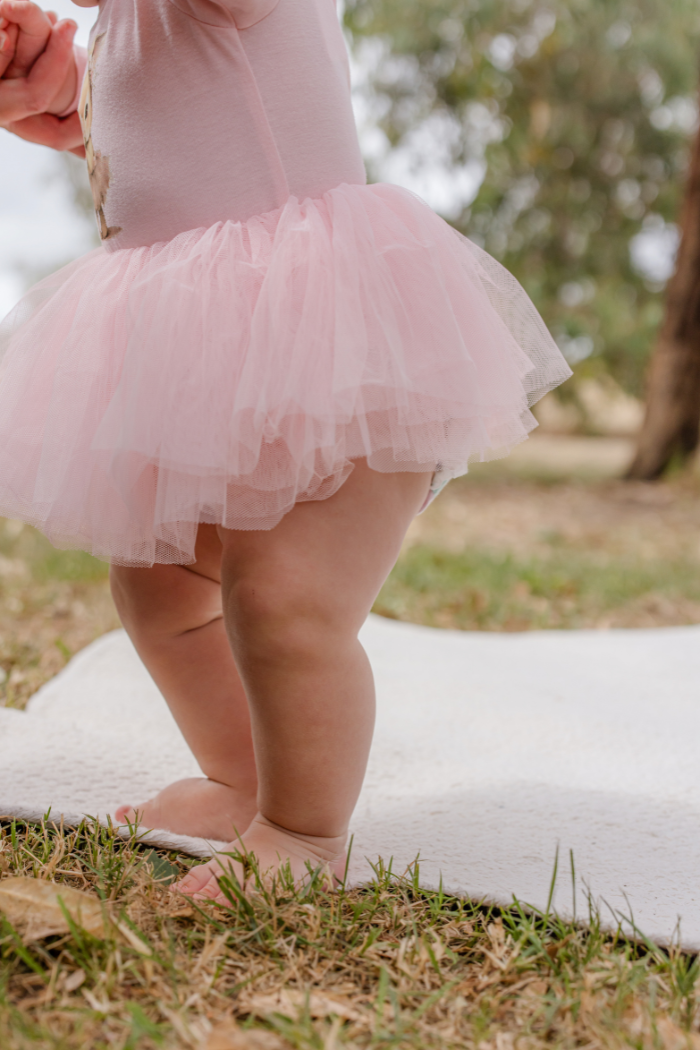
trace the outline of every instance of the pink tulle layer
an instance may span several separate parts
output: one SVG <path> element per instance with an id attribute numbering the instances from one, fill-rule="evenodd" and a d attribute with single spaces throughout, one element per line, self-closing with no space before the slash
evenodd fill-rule
<path id="1" fill-rule="evenodd" d="M 272 529 L 297 501 L 325 499 L 343 483 L 356 459 L 365 457 L 378 472 L 440 470 L 442 478 L 465 474 L 469 461 L 501 454 L 525 438 L 535 423 L 528 406 L 571 373 L 522 288 L 500 265 L 442 221 L 420 199 L 394 186 L 340 186 L 316 201 L 291 198 L 281 210 L 243 223 L 226 222 L 182 234 L 165 244 L 111 252 L 99 248 L 33 287 L 0 328 L 5 353 L 0 372 L 0 513 L 34 523 L 58 546 L 80 547 L 124 565 L 192 562 L 197 523 L 209 521 L 233 529 Z"/>

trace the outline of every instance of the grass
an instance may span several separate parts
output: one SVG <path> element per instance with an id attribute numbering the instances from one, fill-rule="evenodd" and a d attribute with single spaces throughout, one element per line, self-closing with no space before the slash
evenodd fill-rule
<path id="1" fill-rule="evenodd" d="M 592 483 L 575 476 L 555 484 L 513 475 L 505 480 L 500 472 L 483 473 L 452 483 L 426 513 L 414 521 L 396 567 L 382 591 L 374 609 L 384 615 L 434 626 L 476 630 L 524 630 L 548 628 L 658 627 L 700 622 L 700 486 L 698 476 L 690 473 L 652 485 L 611 480 Z"/>
<path id="2" fill-rule="evenodd" d="M 121 841 L 110 830 L 85 823 L 76 830 L 59 829 L 47 821 L 42 824 L 7 823 L 2 829 L 0 864 L 5 874 L 45 877 L 100 895 L 121 925 L 113 939 L 97 939 L 76 928 L 69 934 L 27 944 L 5 918 L 0 927 L 0 1045 L 5 1050 L 200 1048 L 207 1050 L 331 1050 L 342 1047 L 411 1048 L 473 1047 L 477 1050 L 535 1050 L 540 1047 L 633 1047 L 639 1050 L 696 1050 L 700 1046 L 699 961 L 674 949 L 664 950 L 603 931 L 594 910 L 585 927 L 531 910 L 517 902 L 505 910 L 420 889 L 418 866 L 399 874 L 381 867 L 372 886 L 330 894 L 317 887 L 295 892 L 285 885 L 246 899 L 233 894 L 231 907 L 194 906 L 167 891 L 166 882 L 193 861 Z"/>
<path id="3" fill-rule="evenodd" d="M 594 910 L 582 926 L 533 911 L 516 902 L 509 910 L 420 890 L 419 868 L 393 873 L 381 867 L 373 886 L 331 896 L 316 888 L 300 894 L 285 888 L 222 908 L 193 908 L 167 891 L 166 882 L 193 863 L 190 858 L 146 849 L 87 823 L 76 829 L 60 829 L 45 821 L 41 826 L 6 821 L 0 828 L 0 876 L 25 874 L 96 893 L 122 921 L 114 939 L 98 940 L 79 930 L 24 945 L 21 934 L 0 918 L 0 1050 L 143 1050 L 191 1048 L 198 1050 L 338 1050 L 342 1047 L 531 1050 L 548 1047 L 621 1050 L 700 1050 L 700 962 L 697 957 L 604 931 Z M 634 488 L 613 483 L 558 483 L 498 476 L 490 482 L 453 484 L 418 524 L 375 608 L 384 615 L 434 626 L 484 630 L 657 625 L 700 621 L 700 491 L 686 482 Z M 55 551 L 32 529 L 0 520 L 0 703 L 18 708 L 79 649 L 118 623 L 109 597 L 106 566 L 80 553 Z"/>
<path id="4" fill-rule="evenodd" d="M 697 564 L 686 558 L 657 560 L 611 557 L 604 553 L 585 553 L 570 547 L 555 535 L 550 538 L 551 552 L 540 556 L 518 557 L 511 554 L 472 549 L 455 553 L 431 546 L 415 545 L 404 552 L 375 604 L 375 612 L 388 617 L 443 628 L 498 631 L 606 626 L 609 615 L 656 603 L 692 603 L 691 623 L 700 608 L 700 574 Z"/>
<path id="5" fill-rule="evenodd" d="M 22 708 L 30 696 L 46 681 L 58 672 L 75 653 L 100 635 L 119 625 L 108 589 L 108 566 L 82 552 L 55 550 L 43 536 L 18 521 L 0 519 L 0 705 Z"/>
<path id="6" fill-rule="evenodd" d="M 521 551 L 488 547 L 485 535 L 479 544 L 456 550 L 435 542 L 418 542 L 406 547 L 375 605 L 375 612 L 391 618 L 445 628 L 501 631 L 618 626 L 654 626 L 658 624 L 700 622 L 700 571 L 695 530 L 691 541 L 682 538 L 672 552 L 649 553 L 643 545 L 627 544 L 623 553 L 614 547 L 614 535 L 595 542 L 588 536 L 576 543 L 553 527 L 537 532 L 537 540 Z M 0 704 L 19 708 L 81 648 L 119 623 L 108 592 L 108 566 L 81 552 L 55 550 L 41 535 L 15 521 L 0 521 Z M 534 486 L 529 499 L 542 499 L 541 490 Z"/>

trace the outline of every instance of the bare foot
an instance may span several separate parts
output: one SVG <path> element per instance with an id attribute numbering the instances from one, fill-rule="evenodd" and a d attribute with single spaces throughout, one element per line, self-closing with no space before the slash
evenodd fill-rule
<path id="1" fill-rule="evenodd" d="M 269 879 L 284 865 L 289 863 L 294 880 L 300 884 L 310 877 L 310 873 L 320 866 L 325 870 L 329 887 L 344 876 L 346 861 L 346 835 L 335 838 L 308 837 L 286 831 L 258 814 L 240 839 L 230 844 L 230 850 L 255 855 L 260 876 Z M 242 864 L 225 855 L 218 855 L 205 864 L 194 867 L 185 878 L 171 886 L 172 890 L 200 900 L 209 900 L 224 904 L 228 902 L 218 883 L 218 877 L 232 869 L 241 885 L 245 887 L 246 877 Z M 249 885 L 254 877 L 248 876 Z"/>
<path id="2" fill-rule="evenodd" d="M 167 830 L 173 833 L 228 842 L 234 834 L 245 832 L 257 811 L 255 792 L 248 794 L 206 778 L 188 778 L 173 783 L 160 792 L 151 800 L 135 806 L 123 805 L 116 810 L 115 817 L 119 824 L 139 824 L 142 828 Z"/>

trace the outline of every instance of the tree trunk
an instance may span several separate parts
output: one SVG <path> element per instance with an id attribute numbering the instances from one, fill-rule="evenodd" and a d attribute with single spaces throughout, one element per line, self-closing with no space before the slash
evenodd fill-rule
<path id="1" fill-rule="evenodd" d="M 649 369 L 646 413 L 635 457 L 627 475 L 629 479 L 650 480 L 660 477 L 676 453 L 685 459 L 697 448 L 700 437 L 700 131 L 694 142 L 681 221 L 681 239 L 675 273 L 669 282 L 666 295 L 665 316 Z"/>

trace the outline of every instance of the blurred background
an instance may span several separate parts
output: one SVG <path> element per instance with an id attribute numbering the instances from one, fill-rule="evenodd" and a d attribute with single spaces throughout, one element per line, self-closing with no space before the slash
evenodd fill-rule
<path id="1" fill-rule="evenodd" d="M 20 140 L 0 130 L 0 317 L 5 315 L 27 287 L 40 277 L 96 246 L 97 242 L 94 219 L 87 210 L 89 195 L 83 163 L 74 158 Z M 49 6 L 62 17 L 70 17 L 80 25 L 76 41 L 85 46 L 96 9 L 79 8 L 68 0 L 59 0 Z"/>
<path id="2" fill-rule="evenodd" d="M 375 608 L 384 615 L 444 627 L 486 630 L 669 625 L 700 622 L 700 487 L 696 453 L 700 408 L 700 215 L 700 162 L 697 151 L 700 9 L 691 0 L 345 0 L 341 12 L 352 60 L 355 108 L 370 180 L 389 180 L 415 191 L 456 228 L 484 247 L 518 277 L 538 307 L 575 372 L 573 379 L 538 406 L 539 431 L 505 461 L 475 466 L 467 478 L 454 483 L 411 529 L 402 557 Z M 5 669 L 4 702 L 19 704 L 76 649 L 116 622 L 108 597 L 104 567 L 79 554 L 55 554 L 32 530 L 0 522 L 0 665 Z M 6 312 L 28 284 L 97 243 L 81 162 L 0 134 L 0 313 Z M 80 22 L 79 41 L 85 42 L 94 13 L 62 0 L 53 7 Z"/>

